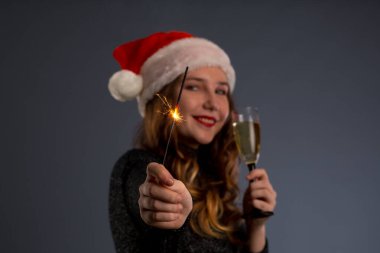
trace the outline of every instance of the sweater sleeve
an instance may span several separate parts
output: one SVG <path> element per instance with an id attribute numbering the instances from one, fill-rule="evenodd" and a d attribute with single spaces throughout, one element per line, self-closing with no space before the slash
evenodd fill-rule
<path id="1" fill-rule="evenodd" d="M 112 234 L 117 253 L 136 252 L 147 252 L 148 248 L 152 246 L 156 243 L 160 243 L 162 236 L 157 230 L 145 224 L 140 216 L 138 204 L 139 192 L 138 188 L 144 181 L 146 177 L 146 167 L 148 163 L 159 160 L 155 156 L 145 151 L 139 150 L 130 150 L 116 162 L 111 175 L 109 197 L 109 216 Z"/>

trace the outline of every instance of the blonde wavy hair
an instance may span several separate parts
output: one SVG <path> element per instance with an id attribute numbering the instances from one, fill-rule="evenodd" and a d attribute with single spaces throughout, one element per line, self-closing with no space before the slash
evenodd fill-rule
<path id="1" fill-rule="evenodd" d="M 167 168 L 176 178 L 184 183 L 189 191 L 193 199 L 193 208 L 190 219 L 190 225 L 193 231 L 202 236 L 207 236 L 217 238 L 227 238 L 232 242 L 238 242 L 234 235 L 241 219 L 241 212 L 235 202 L 239 192 L 237 181 L 237 165 L 238 151 L 233 136 L 231 113 L 224 126 L 211 143 L 207 145 L 201 145 L 197 151 L 190 148 L 186 147 L 186 143 L 181 143 L 181 139 L 177 131 L 173 130 L 171 143 L 165 164 Z M 147 103 L 145 114 L 140 130 L 135 140 L 135 144 L 140 147 L 154 152 L 163 157 L 169 136 L 169 130 L 172 121 L 165 118 L 157 112 L 162 111 L 163 104 L 161 100 L 156 96 Z M 170 101 L 175 101 L 177 88 L 182 80 L 181 76 L 166 86 L 158 93 L 162 96 L 164 96 Z M 234 111 L 234 105 L 231 96 L 228 96 L 230 111 Z"/>

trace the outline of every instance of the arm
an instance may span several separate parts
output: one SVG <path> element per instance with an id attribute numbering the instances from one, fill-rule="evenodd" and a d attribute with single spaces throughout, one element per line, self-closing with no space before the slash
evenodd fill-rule
<path id="1" fill-rule="evenodd" d="M 247 177 L 250 182 L 245 194 L 244 201 L 244 212 L 247 214 L 251 212 L 253 208 L 257 208 L 266 211 L 273 211 L 276 205 L 276 199 L 277 195 L 272 186 L 269 180 L 269 177 L 264 169 L 256 169 L 251 171 Z M 248 238 L 248 247 L 251 252 L 262 252 L 266 246 L 266 227 L 265 225 L 268 219 L 269 218 L 255 218 L 247 217 L 246 222 L 247 226 Z"/>
<path id="2" fill-rule="evenodd" d="M 137 231 L 142 230 L 138 228 L 139 223 L 136 221 L 134 212 L 130 205 L 135 201 L 137 202 L 137 192 L 133 190 L 134 184 L 136 184 L 142 179 L 144 179 L 143 175 L 135 172 L 132 176 L 130 175 L 133 167 L 137 167 L 142 165 L 144 159 L 133 159 L 133 154 L 137 152 L 130 151 L 118 160 L 115 165 L 111 174 L 109 194 L 109 218 L 111 227 L 112 235 L 117 253 L 128 252 L 140 252 L 138 244 L 140 235 Z M 128 193 L 127 189 L 132 189 Z"/>
<path id="3" fill-rule="evenodd" d="M 139 186 L 145 182 L 147 177 L 146 170 L 147 166 L 150 162 L 159 161 L 160 159 L 152 154 L 141 150 L 132 150 L 119 159 L 113 169 L 111 177 L 109 197 L 109 215 L 112 233 L 117 253 L 134 252 L 153 252 L 162 249 L 166 249 L 171 246 L 169 242 L 173 242 L 173 238 L 177 236 L 174 230 L 167 229 L 164 230 L 147 224 L 140 215 L 139 199 L 140 195 L 139 190 Z"/>
<path id="4" fill-rule="evenodd" d="M 156 228 L 167 229 L 178 229 L 183 225 L 192 209 L 192 198 L 188 190 L 182 182 L 173 178 L 167 169 L 163 165 L 156 163 L 149 163 L 147 167 L 147 174 L 146 179 L 143 184 L 139 187 L 139 191 L 140 195 L 139 200 L 139 204 L 140 214 L 145 223 Z"/>
<path id="5" fill-rule="evenodd" d="M 144 181 L 146 177 L 146 165 L 150 162 L 159 160 L 153 154 L 140 150 L 132 150 L 127 153 L 118 160 L 114 167 L 111 175 L 109 197 L 109 216 L 112 234 L 116 251 L 117 253 L 136 252 L 150 252 L 149 248 L 157 249 L 161 247 L 162 238 L 166 235 L 155 230 L 151 227 L 145 224 L 141 218 L 139 212 L 138 200 L 139 196 L 139 187 Z M 147 239 L 150 243 L 145 243 Z"/>

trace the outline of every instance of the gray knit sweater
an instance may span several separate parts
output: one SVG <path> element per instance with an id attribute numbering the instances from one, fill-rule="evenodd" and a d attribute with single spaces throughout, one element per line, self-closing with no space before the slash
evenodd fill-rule
<path id="1" fill-rule="evenodd" d="M 146 177 L 146 168 L 149 162 L 161 162 L 160 157 L 147 151 L 135 149 L 129 151 L 118 160 L 113 169 L 111 177 L 109 199 L 109 215 L 112 233 L 117 253 L 123 253 L 130 252 L 134 253 L 143 252 L 177 252 L 190 253 L 194 252 L 198 253 L 209 252 L 248 252 L 246 248 L 241 246 L 235 245 L 226 239 L 219 239 L 199 236 L 192 231 L 187 221 L 179 230 L 167 230 L 154 228 L 144 223 L 139 214 L 138 200 L 139 196 L 138 188 L 144 181 Z M 245 235 L 243 229 L 240 233 L 243 240 Z M 268 252 L 267 246 L 262 253 Z"/>

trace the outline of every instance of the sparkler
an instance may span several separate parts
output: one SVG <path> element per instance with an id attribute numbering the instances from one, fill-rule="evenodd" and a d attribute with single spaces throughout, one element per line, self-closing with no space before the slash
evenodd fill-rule
<path id="1" fill-rule="evenodd" d="M 158 112 L 164 115 L 167 115 L 173 119 L 174 121 L 179 122 L 183 120 L 183 118 L 179 111 L 179 107 L 177 106 L 173 108 L 171 104 L 170 104 L 165 96 L 161 96 L 161 95 L 157 93 L 156 96 L 160 97 L 159 98 L 162 102 L 166 108 L 165 112 L 159 111 Z"/>
<path id="2" fill-rule="evenodd" d="M 177 100 L 174 109 L 171 109 L 171 107 L 166 98 L 163 98 L 159 96 L 162 101 L 167 105 L 169 109 L 167 113 L 168 113 L 173 120 L 172 123 L 170 130 L 168 141 L 167 143 L 165 152 L 162 164 L 165 166 L 165 163 L 169 146 L 173 129 L 176 122 L 182 119 L 182 117 L 179 112 L 179 101 L 180 101 L 183 88 L 184 84 L 187 75 L 188 69 L 188 65 L 185 70 L 184 76 L 182 80 L 182 82 Z"/>

